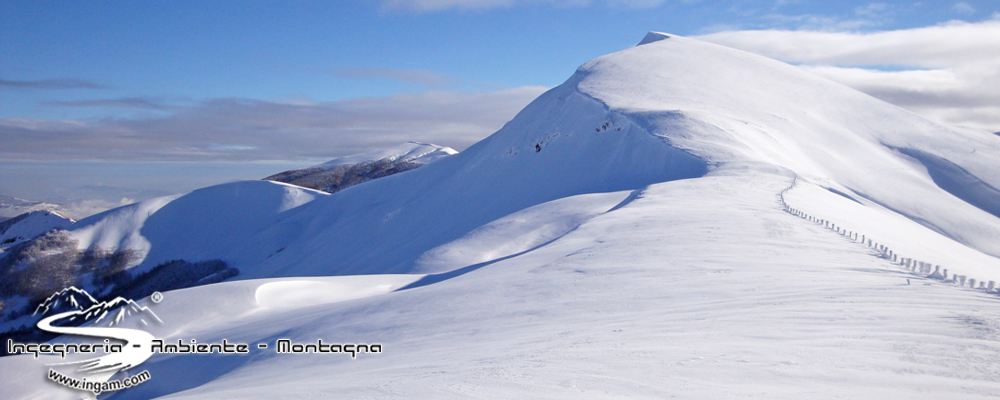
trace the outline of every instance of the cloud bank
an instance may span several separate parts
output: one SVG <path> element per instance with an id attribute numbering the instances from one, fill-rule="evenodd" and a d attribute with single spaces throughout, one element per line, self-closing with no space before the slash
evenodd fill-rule
<path id="1" fill-rule="evenodd" d="M 772 30 L 728 31 L 696 37 L 700 39 L 800 65 L 805 69 L 928 117 L 945 123 L 993 132 L 1000 131 L 1000 84 L 1000 21 L 994 20 L 976 23 L 955 22 L 929 27 L 869 33 Z"/>
<path id="2" fill-rule="evenodd" d="M 69 107 L 116 108 L 162 110 L 177 108 L 161 100 L 148 98 L 136 97 L 124 97 L 124 98 L 90 100 L 62 101 L 54 101 L 42 103 L 46 106 Z"/>
<path id="3" fill-rule="evenodd" d="M 521 87 L 502 91 L 473 93 L 436 91 L 377 98 L 358 98 L 333 102 L 281 102 L 234 98 L 210 100 L 194 106 L 182 106 L 168 116 L 133 119 L 110 118 L 94 121 L 72 120 L 45 120 L 16 118 L 0 119 L 0 159 L 30 161 L 96 160 L 111 161 L 251 161 L 321 159 L 373 150 L 411 140 L 424 141 L 463 149 L 497 130 L 546 88 L 540 87 Z M 145 104 L 117 99 L 92 101 L 66 106 L 132 106 Z"/>
<path id="4" fill-rule="evenodd" d="M 55 79 L 33 80 L 12 80 L 0 79 L 0 88 L 21 90 L 40 89 L 56 90 L 61 89 L 109 89 L 109 86 L 104 85 L 89 81 L 77 79 Z"/>

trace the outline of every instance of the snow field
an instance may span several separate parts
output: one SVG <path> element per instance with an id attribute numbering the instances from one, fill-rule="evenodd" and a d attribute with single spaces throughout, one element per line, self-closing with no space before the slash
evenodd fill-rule
<path id="1" fill-rule="evenodd" d="M 121 399 L 173 393 L 169 398 L 208 398 L 231 397 L 282 398 L 330 393 L 346 398 L 468 397 L 473 398 L 579 398 L 583 397 L 690 398 L 750 397 L 781 398 L 939 398 L 943 397 L 984 398 L 1000 394 L 995 358 L 1000 321 L 995 317 L 996 299 L 911 275 L 821 227 L 786 214 L 772 199 L 791 180 L 781 176 L 766 178 L 733 175 L 653 184 L 631 203 L 591 219 L 544 247 L 432 285 L 320 306 L 240 313 L 217 322 L 202 316 L 171 337 L 198 334 L 199 341 L 228 339 L 252 342 L 285 337 L 298 341 L 383 343 L 384 353 L 351 359 L 326 355 L 255 355 L 244 358 L 155 357 L 146 365 L 154 376 L 185 383 L 151 392 L 155 385 L 123 392 Z M 219 294 L 205 286 L 166 295 L 194 303 L 164 313 L 180 319 L 202 299 L 218 303 Z M 259 281 L 222 283 L 219 289 L 245 285 L 244 294 L 231 300 L 250 310 L 256 306 L 250 291 Z M 190 377 L 199 371 L 214 376 L 206 381 Z"/>

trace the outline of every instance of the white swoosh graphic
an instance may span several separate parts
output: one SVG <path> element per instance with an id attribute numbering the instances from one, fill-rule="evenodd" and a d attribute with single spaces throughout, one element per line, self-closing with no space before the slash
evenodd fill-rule
<path id="1" fill-rule="evenodd" d="M 155 337 L 147 332 L 135 329 L 90 327 L 69 327 L 51 326 L 52 322 L 75 315 L 83 314 L 81 311 L 72 311 L 54 315 L 41 320 L 37 324 L 37 328 L 54 333 L 87 336 L 101 338 L 118 339 L 126 342 L 119 353 L 109 353 L 100 357 L 79 361 L 57 364 L 55 365 L 78 364 L 83 364 L 78 371 L 87 373 L 91 375 L 87 380 L 94 381 L 107 381 L 116 373 L 139 365 L 152 355 L 151 344 Z"/>

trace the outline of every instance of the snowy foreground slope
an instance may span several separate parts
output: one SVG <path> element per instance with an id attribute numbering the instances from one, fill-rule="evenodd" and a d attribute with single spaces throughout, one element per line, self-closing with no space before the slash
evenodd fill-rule
<path id="1" fill-rule="evenodd" d="M 997 298 L 903 273 L 861 245 L 777 209 L 773 195 L 791 181 L 774 176 L 755 179 L 730 175 L 652 185 L 624 207 L 595 217 L 548 246 L 434 284 L 388 292 L 424 277 L 417 275 L 379 275 L 238 281 L 166 293 L 164 302 L 152 306 L 165 323 L 152 333 L 173 340 L 272 342 L 277 338 L 310 341 L 383 343 L 384 353 L 377 355 L 278 355 L 266 352 L 249 356 L 156 356 L 142 366 L 154 379 L 113 398 L 298 398 L 319 397 L 346 398 L 732 398 L 986 398 L 1000 395 L 1000 373 L 995 364 L 999 348 Z M 0 360 L 0 371 L 23 387 L 10 398 L 53 390 L 29 356 Z M 601 196 L 628 197 L 628 192 Z"/>
<path id="2" fill-rule="evenodd" d="M 78 222 L 71 229 L 81 246 L 128 247 L 144 251 L 143 269 L 170 259 L 222 259 L 240 269 L 239 281 L 167 292 L 161 304 L 144 301 L 165 323 L 148 329 L 164 340 L 269 342 L 277 340 L 382 343 L 383 354 L 290 355 L 286 354 L 155 356 L 142 365 L 154 378 L 112 398 L 610 398 L 980 398 L 1000 396 L 1000 296 L 911 273 L 863 244 L 782 210 L 781 198 L 792 207 L 888 246 L 901 256 L 922 260 L 977 279 L 1000 281 L 1000 195 L 1000 136 L 953 131 L 883 102 L 776 61 L 680 37 L 650 33 L 642 45 L 585 63 L 566 83 L 541 96 L 498 132 L 463 152 L 414 170 L 373 181 L 330 195 L 271 182 L 239 182 L 142 203 Z M 38 361 L 19 355 L 0 359 L 6 398 L 55 395 Z"/>

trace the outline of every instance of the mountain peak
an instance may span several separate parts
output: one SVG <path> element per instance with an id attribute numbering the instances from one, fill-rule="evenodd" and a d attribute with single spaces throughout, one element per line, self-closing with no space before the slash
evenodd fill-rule
<path id="1" fill-rule="evenodd" d="M 351 165 L 369 162 L 374 162 L 385 159 L 389 159 L 393 161 L 400 160 L 421 164 L 427 164 L 438 159 L 458 153 L 453 149 L 446 147 L 433 144 L 412 141 L 398 145 L 363 153 L 355 154 L 337 158 L 319 165 L 312 166 L 315 168 L 323 168 L 328 169 L 335 168 L 342 165 Z"/>
<path id="2" fill-rule="evenodd" d="M 650 31 L 645 36 L 636 46 L 640 46 L 662 40 L 669 39 L 671 36 L 665 33 Z"/>
<path id="3" fill-rule="evenodd" d="M 74 221 L 54 211 L 48 210 L 38 210 L 27 212 L 5 221 L 0 222 L 0 247 L 8 247 L 24 241 L 32 239 L 47 232 L 58 229 L 64 229 L 70 226 Z"/>

